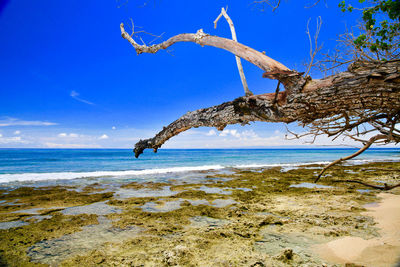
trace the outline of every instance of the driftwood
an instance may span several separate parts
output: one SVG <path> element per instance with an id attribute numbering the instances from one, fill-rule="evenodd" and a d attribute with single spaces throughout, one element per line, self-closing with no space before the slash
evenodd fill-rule
<path id="1" fill-rule="evenodd" d="M 385 182 L 383 186 L 379 186 L 371 184 L 366 183 L 362 181 L 356 180 L 334 180 L 331 182 L 342 183 L 357 183 L 365 186 L 368 187 L 375 189 L 387 191 L 393 189 L 397 187 L 400 187 L 400 183 L 393 185 L 389 185 L 386 183 Z"/>
<path id="2" fill-rule="evenodd" d="M 322 79 L 313 79 L 294 70 L 289 69 L 281 63 L 249 47 L 229 39 L 209 35 L 200 30 L 196 34 L 191 33 L 179 34 L 159 44 L 149 46 L 137 44 L 132 36 L 127 33 L 122 23 L 120 26 L 122 37 L 130 42 L 138 54 L 145 53 L 156 53 L 160 50 L 165 49 L 178 42 L 193 42 L 203 46 L 211 46 L 224 49 L 264 70 L 264 78 L 274 79 L 284 86 L 284 91 L 279 93 L 279 84 L 275 93 L 271 93 L 240 97 L 232 101 L 226 102 L 219 105 L 187 113 L 161 130 L 155 137 L 139 141 L 135 146 L 134 151 L 136 158 L 147 148 L 151 148 L 156 152 L 167 140 L 176 135 L 191 128 L 204 127 L 215 127 L 219 130 L 223 130 L 228 124 L 240 124 L 244 125 L 254 121 L 291 123 L 296 121 L 303 125 L 311 125 L 314 135 L 325 134 L 329 136 L 339 136 L 343 134 L 363 143 L 363 148 L 353 155 L 339 160 L 334 164 L 358 155 L 374 143 L 379 142 L 400 142 L 400 130 L 396 128 L 400 115 L 400 60 L 383 61 L 356 61 L 349 65 L 348 70 Z M 373 129 L 366 129 L 359 133 L 358 127 L 368 122 Z M 368 136 L 372 131 L 379 132 L 373 137 L 363 141 L 359 136 Z M 353 130 L 357 130 L 356 134 L 347 134 Z M 319 175 L 318 179 L 326 169 Z"/>

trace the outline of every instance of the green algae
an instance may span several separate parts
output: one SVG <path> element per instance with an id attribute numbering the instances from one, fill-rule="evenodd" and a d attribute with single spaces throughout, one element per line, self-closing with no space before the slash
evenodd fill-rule
<path id="1" fill-rule="evenodd" d="M 45 219 L 37 223 L 33 223 L 29 225 L 6 230 L 0 230 L 0 266 L 31 266 L 40 265 L 42 264 L 31 263 L 26 253 L 27 249 L 36 243 L 43 240 L 55 238 L 81 230 L 81 227 L 90 224 L 97 224 L 97 215 L 89 215 L 85 214 L 77 216 L 65 216 L 59 213 L 55 213 L 50 219 Z"/>
<path id="2" fill-rule="evenodd" d="M 111 198 L 114 194 L 110 192 L 104 193 L 92 193 L 93 191 L 88 189 L 83 192 L 78 192 L 67 187 L 67 188 L 56 186 L 55 187 L 35 188 L 25 187 L 21 187 L 10 191 L 4 192 L 0 195 L 0 200 L 17 201 L 17 202 L 10 205 L 5 204 L 0 206 L 0 222 L 3 221 L 17 220 L 30 215 L 30 213 L 21 213 L 23 214 L 11 213 L 16 211 L 36 208 L 42 209 L 38 213 L 41 215 L 45 215 L 58 210 L 62 207 L 67 207 L 88 204 L 97 202 Z"/>
<path id="3" fill-rule="evenodd" d="M 142 189 L 146 188 L 147 189 L 160 190 L 167 186 L 171 186 L 170 185 L 169 183 L 153 182 L 146 182 L 142 183 L 136 182 L 132 182 L 121 186 L 122 188 L 137 189 Z"/>

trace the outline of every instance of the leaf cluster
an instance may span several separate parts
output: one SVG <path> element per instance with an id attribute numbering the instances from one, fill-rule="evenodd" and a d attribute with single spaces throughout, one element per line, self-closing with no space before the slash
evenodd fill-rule
<path id="1" fill-rule="evenodd" d="M 361 50 L 366 49 L 373 53 L 386 52 L 390 50 L 397 50 L 399 47 L 398 39 L 400 30 L 400 0 L 373 0 L 369 2 L 370 6 L 362 8 L 362 19 L 363 27 L 365 31 L 359 35 L 354 40 L 354 44 L 356 48 Z M 353 12 L 356 8 L 349 4 L 347 4 L 344 0 L 339 3 L 339 7 L 342 12 Z M 358 0 L 358 3 L 365 4 L 365 0 Z M 385 58 L 381 59 L 385 61 Z"/>

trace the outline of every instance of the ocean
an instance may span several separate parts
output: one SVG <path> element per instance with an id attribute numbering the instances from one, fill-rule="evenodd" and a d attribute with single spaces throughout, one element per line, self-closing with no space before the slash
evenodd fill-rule
<path id="1" fill-rule="evenodd" d="M 193 172 L 206 171 L 227 171 L 232 168 L 253 168 L 279 166 L 289 167 L 301 164 L 310 164 L 314 163 L 325 164 L 331 161 L 354 153 L 357 149 L 347 148 L 317 148 L 313 149 L 160 149 L 157 154 L 148 150 L 137 160 L 130 149 L 0 149 L 0 187 L 18 186 L 26 184 L 33 185 L 49 185 L 71 183 L 93 182 L 103 179 L 116 182 L 158 179 L 162 180 L 176 178 L 183 178 Z M 350 162 L 354 164 L 370 161 L 400 161 L 400 148 L 372 148 Z"/>

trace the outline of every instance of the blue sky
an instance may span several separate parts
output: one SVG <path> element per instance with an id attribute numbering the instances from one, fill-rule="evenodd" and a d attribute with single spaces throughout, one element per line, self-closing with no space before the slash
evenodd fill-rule
<path id="1" fill-rule="evenodd" d="M 323 52 L 335 46 L 337 35 L 344 32 L 346 25 L 353 25 L 357 14 L 343 15 L 333 0 L 327 7 L 322 1 L 318 6 L 308 9 L 303 7 L 312 1 L 283 1 L 280 8 L 273 13 L 270 8 L 262 11 L 250 1 L 222 1 L 216 0 L 194 1 L 161 0 L 153 1 L 74 1 L 46 1 L 0 0 L 0 147 L 84 147 L 131 148 L 138 139 L 150 137 L 162 128 L 188 111 L 219 104 L 243 95 L 243 90 L 236 67 L 234 56 L 225 51 L 189 43 L 176 44 L 168 53 L 162 51 L 155 55 L 143 54 L 138 57 L 129 43 L 120 37 L 119 23 L 124 22 L 127 26 L 132 17 L 137 28 L 158 35 L 163 33 L 164 40 L 173 35 L 185 32 L 195 32 L 201 28 L 209 34 L 231 37 L 226 21 L 221 20 L 216 31 L 212 23 L 223 7 L 228 6 L 228 13 L 234 21 L 239 41 L 261 51 L 289 67 L 302 71 L 309 52 L 308 38 L 305 33 L 307 20 L 311 18 L 311 30 L 314 31 L 316 18 L 321 15 L 323 23 L 320 39 L 324 44 Z M 249 126 L 230 126 L 222 133 L 210 128 L 192 130 L 172 139 L 165 147 L 183 148 L 192 147 L 228 147 L 301 145 L 304 141 L 284 141 L 285 129 L 284 124 L 256 123 Z M 277 83 L 260 77 L 263 71 L 243 61 L 250 89 L 255 93 L 273 92 Z M 154 37 L 143 35 L 145 42 L 150 42 Z M 324 138 L 317 144 L 329 144 L 328 139 Z M 313 72 L 314 77 L 320 77 L 319 72 Z M 296 126 L 291 126 L 295 130 L 304 131 Z"/>

